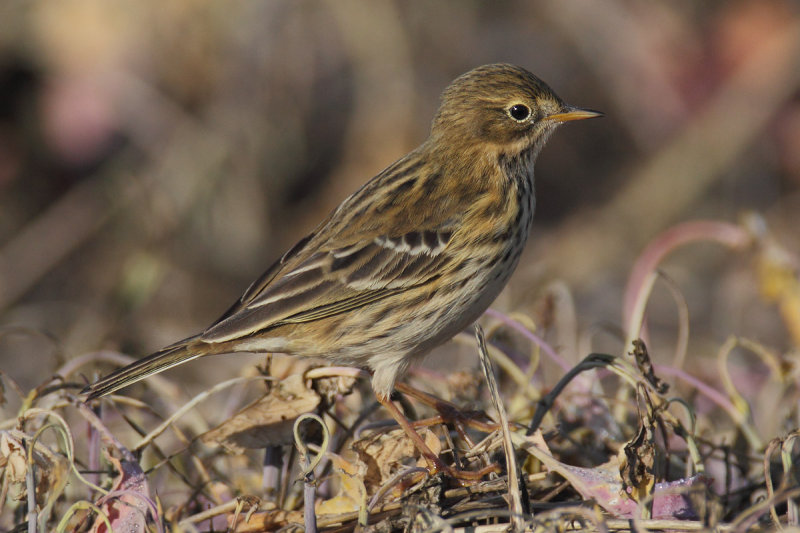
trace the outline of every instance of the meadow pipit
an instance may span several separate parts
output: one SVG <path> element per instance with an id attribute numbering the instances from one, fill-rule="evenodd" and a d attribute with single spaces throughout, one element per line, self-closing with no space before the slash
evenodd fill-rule
<path id="1" fill-rule="evenodd" d="M 105 395 L 154 374 L 202 356 L 234 352 L 274 352 L 324 358 L 336 363 L 367 368 L 373 372 L 372 385 L 375 393 L 435 466 L 442 467 L 389 398 L 396 380 L 412 360 L 451 338 L 478 318 L 501 291 L 517 264 L 529 234 L 534 212 L 533 163 L 548 137 L 562 122 L 597 117 L 599 113 L 566 105 L 545 83 L 523 68 L 506 64 L 481 66 L 457 78 L 444 92 L 427 141 L 364 184 L 256 280 L 229 310 L 204 331 L 167 347 L 97 381 L 85 390 L 89 399 Z"/>

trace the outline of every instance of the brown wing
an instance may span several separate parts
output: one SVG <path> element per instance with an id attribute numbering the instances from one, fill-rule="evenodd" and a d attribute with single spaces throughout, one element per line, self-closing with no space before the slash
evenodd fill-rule
<path id="1" fill-rule="evenodd" d="M 441 202 L 435 201 L 436 183 L 425 185 L 413 166 L 402 160 L 371 181 L 349 198 L 312 234 L 298 243 L 249 288 L 240 300 L 221 319 L 202 334 L 201 339 L 207 342 L 221 342 L 243 337 L 284 324 L 314 321 L 351 310 L 429 282 L 440 274 L 442 266 L 449 256 L 444 253 L 467 208 L 450 197 Z"/>
<path id="2" fill-rule="evenodd" d="M 429 231 L 413 232 L 397 237 L 382 236 L 341 248 L 315 253 L 279 277 L 274 277 L 245 303 L 204 332 L 201 339 L 207 342 L 221 342 L 241 337 L 284 324 L 314 321 L 358 308 L 380 299 L 429 282 L 438 276 L 444 258 L 442 253 L 452 237 L 452 230 Z"/>

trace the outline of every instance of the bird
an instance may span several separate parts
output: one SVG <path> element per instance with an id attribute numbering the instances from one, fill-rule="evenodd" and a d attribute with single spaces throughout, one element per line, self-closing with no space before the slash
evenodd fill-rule
<path id="1" fill-rule="evenodd" d="M 109 394 L 147 377 L 204 356 L 236 352 L 270 352 L 322 358 L 332 362 L 368 369 L 375 396 L 401 425 L 435 468 L 444 469 L 390 398 L 398 378 L 412 362 L 474 323 L 503 289 L 519 261 L 530 232 L 534 214 L 534 162 L 552 132 L 563 122 L 599 117 L 602 113 L 568 105 L 544 82 L 524 68 L 509 64 L 488 64 L 463 73 L 444 90 L 426 141 L 370 179 L 265 271 L 222 316 L 203 331 L 164 348 L 102 378 L 83 390 L 86 401 Z"/>

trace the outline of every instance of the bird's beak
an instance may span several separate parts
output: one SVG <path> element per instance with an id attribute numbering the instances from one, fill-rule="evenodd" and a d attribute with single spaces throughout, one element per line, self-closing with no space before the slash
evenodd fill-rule
<path id="1" fill-rule="evenodd" d="M 603 113 L 591 110 L 578 108 L 571 106 L 565 106 L 561 112 L 550 115 L 543 119 L 547 121 L 560 123 L 570 121 L 588 119 L 603 116 Z"/>

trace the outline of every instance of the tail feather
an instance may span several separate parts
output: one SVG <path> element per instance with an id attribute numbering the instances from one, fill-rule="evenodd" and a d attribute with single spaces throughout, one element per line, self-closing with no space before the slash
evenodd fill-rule
<path id="1" fill-rule="evenodd" d="M 200 348 L 202 348 L 191 342 L 197 337 L 191 337 L 167 347 L 113 372 L 83 389 L 82 393 L 87 401 L 109 394 L 148 377 L 189 361 L 206 354 Z"/>

